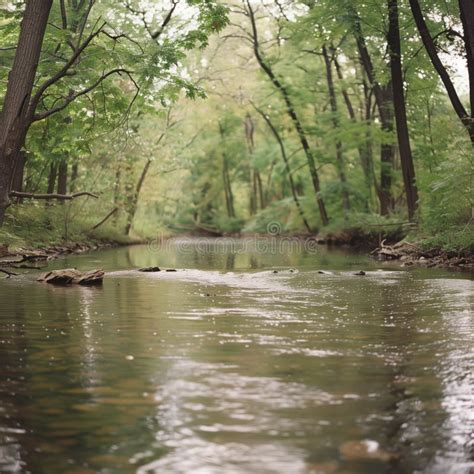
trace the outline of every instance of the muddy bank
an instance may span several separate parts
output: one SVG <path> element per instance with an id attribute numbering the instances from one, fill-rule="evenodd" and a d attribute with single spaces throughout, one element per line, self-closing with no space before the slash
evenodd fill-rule
<path id="1" fill-rule="evenodd" d="M 100 241 L 96 241 L 89 243 L 66 243 L 58 245 L 47 246 L 36 248 L 21 248 L 11 249 L 6 245 L 0 243 L 0 268 L 19 269 L 40 269 L 47 266 L 48 262 L 62 256 L 73 254 L 79 254 L 96 250 L 140 243 L 140 242 L 131 241 L 126 243 L 109 240 Z"/>

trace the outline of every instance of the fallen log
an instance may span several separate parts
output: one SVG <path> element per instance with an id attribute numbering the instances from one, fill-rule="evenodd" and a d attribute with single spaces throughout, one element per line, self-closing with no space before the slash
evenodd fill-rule
<path id="1" fill-rule="evenodd" d="M 0 272 L 6 274 L 7 276 L 7 278 L 11 278 L 11 276 L 15 276 L 19 275 L 17 273 L 11 272 L 7 270 L 0 268 Z"/>

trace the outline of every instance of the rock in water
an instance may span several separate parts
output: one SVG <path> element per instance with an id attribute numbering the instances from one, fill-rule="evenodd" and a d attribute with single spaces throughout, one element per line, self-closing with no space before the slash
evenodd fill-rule
<path id="1" fill-rule="evenodd" d="M 361 270 L 353 275 L 358 276 L 365 276 L 366 274 L 366 272 L 365 272 Z"/>
<path id="2" fill-rule="evenodd" d="M 175 269 L 167 269 L 164 271 L 169 272 L 177 272 L 177 270 Z"/>
<path id="3" fill-rule="evenodd" d="M 53 270 L 42 275 L 38 279 L 38 281 L 51 284 L 62 285 L 76 284 L 85 285 L 96 285 L 102 283 L 105 272 L 101 269 L 88 271 L 83 273 L 76 269 L 71 269 Z"/>
<path id="4" fill-rule="evenodd" d="M 105 273 L 103 270 L 99 269 L 97 270 L 93 270 L 83 273 L 82 275 L 77 282 L 78 284 L 83 285 L 87 285 L 89 286 L 102 284 Z M 75 283 L 75 281 L 72 282 Z"/>
<path id="5" fill-rule="evenodd" d="M 150 266 L 152 267 L 147 267 L 139 269 L 138 271 L 143 272 L 159 272 L 162 270 L 157 266 Z"/>
<path id="6" fill-rule="evenodd" d="M 396 458 L 396 454 L 385 451 L 381 449 L 378 442 L 371 440 L 364 440 L 360 441 L 349 441 L 344 443 L 339 447 L 339 451 L 343 458 L 350 461 L 378 460 L 380 461 L 387 462 Z"/>

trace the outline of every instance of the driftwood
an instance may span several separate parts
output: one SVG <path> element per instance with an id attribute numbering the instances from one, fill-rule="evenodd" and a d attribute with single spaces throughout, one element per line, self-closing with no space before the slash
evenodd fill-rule
<path id="1" fill-rule="evenodd" d="M 72 194 L 67 194 L 47 193 L 43 194 L 39 193 L 30 193 L 26 192 L 10 191 L 10 197 L 25 198 L 45 200 L 51 199 L 66 200 L 71 200 L 83 196 L 88 196 L 97 199 L 98 197 L 97 195 L 89 192 L 79 192 Z"/>
<path id="2" fill-rule="evenodd" d="M 72 269 L 54 270 L 46 273 L 40 276 L 37 281 L 43 282 L 51 284 L 62 285 L 76 284 L 83 285 L 98 285 L 102 283 L 105 272 L 100 269 L 83 272 L 73 268 Z"/>
<path id="3" fill-rule="evenodd" d="M 8 279 L 9 278 L 12 276 L 16 276 L 19 274 L 12 272 L 11 272 L 7 270 L 0 268 L 0 272 L 6 274 Z"/>

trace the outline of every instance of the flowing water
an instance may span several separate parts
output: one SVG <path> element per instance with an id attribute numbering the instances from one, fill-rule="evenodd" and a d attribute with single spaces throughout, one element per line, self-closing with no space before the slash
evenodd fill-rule
<path id="1" fill-rule="evenodd" d="M 169 241 L 163 246 L 140 246 L 110 250 L 56 260 L 49 268 L 103 268 L 109 272 L 102 287 L 60 287 L 35 282 L 37 272 L 29 270 L 19 277 L 0 280 L 0 472 L 85 473 L 383 473 L 387 472 L 474 473 L 474 349 L 473 282 L 470 274 L 436 269 L 407 268 L 375 262 L 363 255 L 285 242 L 184 240 Z M 178 268 L 178 272 L 140 273 L 129 270 L 149 265 Z M 363 268 L 365 276 L 353 275 Z"/>

